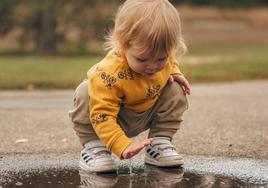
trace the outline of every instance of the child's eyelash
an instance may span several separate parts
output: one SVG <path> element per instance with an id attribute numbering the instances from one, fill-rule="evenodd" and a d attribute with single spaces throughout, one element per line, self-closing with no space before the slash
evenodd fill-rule
<path id="1" fill-rule="evenodd" d="M 147 59 L 136 58 L 138 61 L 143 62 L 147 61 Z"/>
<path id="2" fill-rule="evenodd" d="M 138 61 L 143 62 L 147 61 L 149 59 L 136 58 Z M 167 57 L 163 57 L 165 58 L 159 58 L 158 61 L 163 61 L 167 59 Z"/>
<path id="3" fill-rule="evenodd" d="M 167 59 L 167 57 L 158 59 L 159 61 L 163 61 Z"/>

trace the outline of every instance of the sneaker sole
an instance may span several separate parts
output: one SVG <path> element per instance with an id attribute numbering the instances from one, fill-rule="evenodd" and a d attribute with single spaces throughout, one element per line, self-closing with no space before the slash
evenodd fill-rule
<path id="1" fill-rule="evenodd" d="M 172 161 L 163 162 L 159 162 L 150 158 L 146 157 L 145 158 L 144 162 L 148 164 L 149 164 L 160 167 L 167 167 L 180 166 L 184 164 L 184 163 L 183 159 Z"/>
<path id="2" fill-rule="evenodd" d="M 85 164 L 81 161 L 79 161 L 79 167 L 83 170 L 89 172 L 116 172 L 117 170 L 117 166 L 114 164 L 103 164 L 102 166 L 96 167 L 87 167 L 89 166 Z"/>

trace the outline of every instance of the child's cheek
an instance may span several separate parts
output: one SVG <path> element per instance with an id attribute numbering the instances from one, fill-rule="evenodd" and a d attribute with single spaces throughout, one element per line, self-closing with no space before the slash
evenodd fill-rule
<path id="1" fill-rule="evenodd" d="M 136 68 L 137 72 L 142 73 L 144 70 L 143 66 L 139 64 L 139 65 L 136 66 Z"/>
<path id="2" fill-rule="evenodd" d="M 160 64 L 158 68 L 159 71 L 163 69 L 167 64 L 165 61 L 164 63 Z"/>

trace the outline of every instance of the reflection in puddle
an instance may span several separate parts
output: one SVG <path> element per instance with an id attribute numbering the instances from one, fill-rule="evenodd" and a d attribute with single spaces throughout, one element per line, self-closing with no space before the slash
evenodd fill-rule
<path id="1" fill-rule="evenodd" d="M 240 180 L 230 178 L 205 175 L 199 175 L 188 173 L 184 173 L 182 168 L 162 168 L 146 165 L 144 169 L 139 169 L 129 174 L 127 169 L 120 169 L 117 174 L 91 174 L 83 171 L 71 170 L 54 170 L 36 173 L 22 173 L 15 175 L 8 181 L 4 184 L 0 186 L 0 188 L 19 187 L 32 188 L 41 187 L 52 188 L 59 187 L 69 188 L 73 187 L 90 188 L 118 187 L 123 188 L 138 188 L 149 187 L 153 188 L 160 187 L 176 187 L 180 188 L 191 187 L 222 187 L 226 188 L 231 187 L 251 187 L 261 186 L 261 184 L 252 184 L 244 182 Z"/>

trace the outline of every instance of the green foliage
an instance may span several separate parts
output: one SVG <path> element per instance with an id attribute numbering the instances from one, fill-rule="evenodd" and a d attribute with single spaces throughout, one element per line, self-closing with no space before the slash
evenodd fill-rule
<path id="1" fill-rule="evenodd" d="M 26 44 L 33 43 L 35 51 L 44 54 L 54 54 L 62 51 L 62 48 L 58 48 L 66 44 L 74 46 L 72 47 L 66 47 L 76 49 L 77 52 L 85 53 L 89 42 L 93 47 L 97 42 L 103 41 L 103 35 L 113 23 L 113 17 L 119 4 L 123 3 L 125 0 L 81 0 L 77 1 L 71 0 L 19 0 L 0 0 L 0 36 L 17 29 L 21 33 L 18 39 L 21 50 L 25 48 Z M 194 5 L 208 5 L 222 7 L 246 7 L 268 5 L 268 0 L 202 0 L 170 0 L 174 4 L 179 4 L 184 3 Z M 77 28 L 79 35 L 78 39 L 72 40 L 68 38 L 68 31 L 73 28 Z"/>
<path id="2" fill-rule="evenodd" d="M 5 33 L 3 34 L 7 33 L 12 26 L 11 16 L 10 12 L 11 13 L 13 9 L 13 6 L 14 0 L 0 0 L 0 24 L 1 22 L 0 27 L 0 33 Z"/>
<path id="3" fill-rule="evenodd" d="M 34 47 L 40 54 L 55 53 L 58 51 L 57 47 L 62 43 L 70 42 L 66 38 L 67 33 L 65 32 L 70 28 L 77 28 L 81 34 L 78 41 L 73 41 L 74 45 L 80 45 L 80 49 L 83 51 L 89 38 L 94 38 L 97 40 L 101 40 L 106 26 L 112 18 L 113 14 L 119 0 L 114 1 L 98 0 L 99 1 L 91 0 L 82 0 L 78 1 L 68 0 L 59 0 L 55 1 L 51 0 L 47 0 L 43 1 L 39 0 L 22 0 L 18 1 L 12 0 L 0 0 L 0 34 L 5 34 L 14 29 L 20 28 L 23 33 L 20 36 L 19 41 L 21 46 L 29 42 L 34 41 Z"/>

